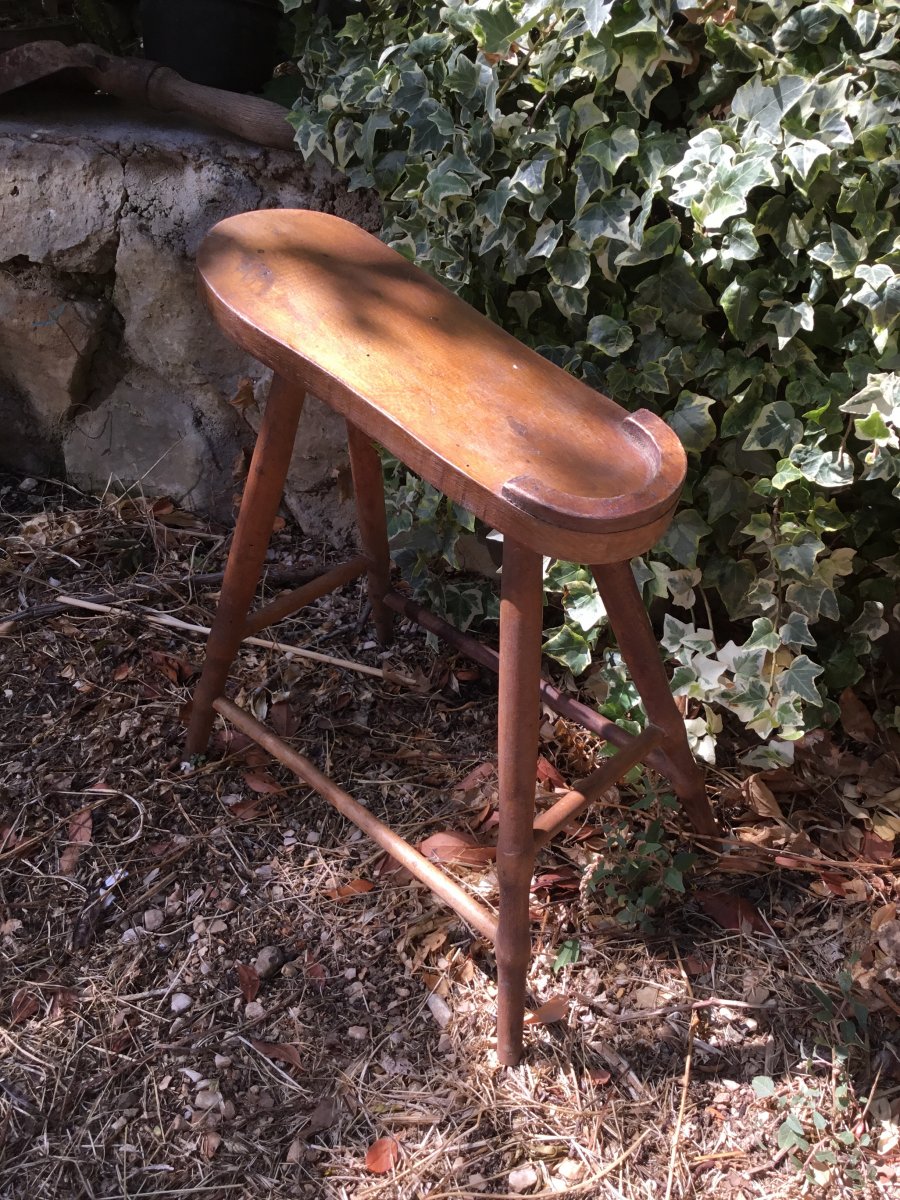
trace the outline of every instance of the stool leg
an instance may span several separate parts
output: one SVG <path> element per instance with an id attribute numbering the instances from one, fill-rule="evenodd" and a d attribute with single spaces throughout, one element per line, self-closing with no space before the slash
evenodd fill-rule
<path id="1" fill-rule="evenodd" d="M 535 851 L 533 830 L 536 762 L 538 750 L 539 694 L 542 630 L 542 556 L 517 544 L 504 538 L 501 584 L 498 735 L 499 814 L 497 869 L 499 884 L 499 924 L 496 948 L 498 979 L 497 1053 L 501 1063 L 514 1066 L 521 1057 L 527 970 L 531 952 L 529 898 Z"/>
<path id="2" fill-rule="evenodd" d="M 384 497 L 383 475 L 380 458 L 371 439 L 347 420 L 348 445 L 354 488 L 358 528 L 363 552 L 368 560 L 368 593 L 377 639 L 382 646 L 390 645 L 393 635 L 393 614 L 384 604 L 383 597 L 390 587 L 390 558 Z"/>
<path id="3" fill-rule="evenodd" d="M 212 705 L 223 693 L 231 665 L 244 635 L 246 618 L 253 600 L 280 503 L 304 398 L 304 389 L 275 375 L 270 388 L 254 450 L 228 558 L 216 614 L 208 641 L 202 675 L 195 690 L 185 749 L 187 757 L 203 754 L 206 749 L 214 717 Z"/>
<path id="4" fill-rule="evenodd" d="M 719 832 L 706 794 L 704 773 L 691 753 L 683 720 L 674 701 L 654 633 L 629 563 L 625 562 L 592 567 L 600 595 L 630 674 L 642 698 L 650 721 L 665 732 L 665 741 L 647 760 L 670 780 L 694 829 L 703 836 L 714 837 Z"/>

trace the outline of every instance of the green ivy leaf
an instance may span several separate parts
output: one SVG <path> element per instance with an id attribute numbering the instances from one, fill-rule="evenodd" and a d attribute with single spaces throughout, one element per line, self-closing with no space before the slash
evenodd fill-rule
<path id="1" fill-rule="evenodd" d="M 700 541 L 712 531 L 709 526 L 696 509 L 685 509 L 677 514 L 667 532 L 658 544 L 658 548 L 668 553 L 681 566 L 691 568 L 696 567 Z"/>
<path id="2" fill-rule="evenodd" d="M 716 436 L 716 425 L 708 410 L 716 403 L 712 398 L 684 390 L 679 396 L 673 411 L 666 419 L 676 433 L 687 451 L 693 453 L 700 453 L 708 447 Z"/>
<path id="3" fill-rule="evenodd" d="M 606 315 L 598 315 L 590 320 L 587 330 L 585 340 L 604 354 L 610 357 L 618 357 L 631 347 L 634 341 L 632 330 L 628 324 Z"/>
<path id="4" fill-rule="evenodd" d="M 591 664 L 591 650 L 588 642 L 583 635 L 567 624 L 553 629 L 546 630 L 547 638 L 542 647 L 543 653 L 568 668 L 574 676 L 581 675 Z"/>

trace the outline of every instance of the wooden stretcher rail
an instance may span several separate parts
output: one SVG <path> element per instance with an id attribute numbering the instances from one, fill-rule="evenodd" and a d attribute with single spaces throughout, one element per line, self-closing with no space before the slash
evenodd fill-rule
<path id="1" fill-rule="evenodd" d="M 226 698 L 220 697 L 213 702 L 213 709 L 294 773 L 426 885 L 475 929 L 494 943 L 497 937 L 497 918 L 483 905 L 474 899 L 458 884 L 325 775 L 305 756 L 294 750 L 254 718 Z"/>
<path id="2" fill-rule="evenodd" d="M 357 556 L 293 590 L 280 594 L 267 604 L 249 615 L 245 624 L 244 637 L 249 636 L 293 614 L 309 604 L 362 575 L 367 569 L 369 560 L 364 556 Z"/>
<path id="3" fill-rule="evenodd" d="M 578 816 L 589 804 L 596 800 L 634 766 L 643 761 L 648 752 L 660 744 L 664 737 L 663 730 L 650 726 L 633 740 L 631 745 L 618 751 L 589 776 L 537 817 L 534 824 L 536 850 L 541 849 L 571 820 Z"/>
<path id="4" fill-rule="evenodd" d="M 499 673 L 499 654 L 469 635 L 462 632 L 424 606 L 391 589 L 383 597 L 385 605 L 437 636 L 474 661 L 495 673 Z M 540 692 L 543 702 L 556 713 L 574 721 L 590 732 L 623 749 L 633 745 L 634 736 L 583 703 L 561 692 L 543 677 L 540 682 Z"/>

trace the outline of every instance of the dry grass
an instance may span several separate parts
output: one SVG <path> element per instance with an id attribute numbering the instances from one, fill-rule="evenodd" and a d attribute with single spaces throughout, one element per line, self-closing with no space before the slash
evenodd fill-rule
<path id="1" fill-rule="evenodd" d="M 460 1200 L 486 1195 L 609 1197 L 795 1197 L 812 1187 L 779 1150 L 775 1131 L 789 1112 L 811 1129 L 807 1096 L 818 1087 L 828 1136 L 853 1133 L 822 1190 L 829 1195 L 888 1195 L 896 1188 L 899 1058 L 894 860 L 862 867 L 878 845 L 842 803 L 847 780 L 880 778 L 873 815 L 896 812 L 896 746 L 824 746 L 802 761 L 781 800 L 785 824 L 758 815 L 735 773 L 715 776 L 725 821 L 742 835 L 743 870 L 722 874 L 720 860 L 700 854 L 685 898 L 671 892 L 650 933 L 624 931 L 579 879 L 606 846 L 620 819 L 630 846 L 651 815 L 630 808 L 631 793 L 542 854 L 535 898 L 534 1007 L 559 994 L 568 1000 L 563 1021 L 531 1027 L 523 1066 L 498 1069 L 491 1044 L 495 986 L 489 950 L 420 887 L 393 876 L 373 848 L 323 802 L 240 742 L 220 739 L 214 760 L 182 767 L 178 716 L 203 649 L 198 638 L 150 626 L 136 611 L 125 617 L 71 611 L 9 626 L 0 642 L 4 694 L 0 775 L 0 1189 L 2 1197 L 322 1197 L 328 1200 Z M 387 660 L 368 638 L 360 589 L 352 586 L 278 628 L 283 639 L 416 678 L 414 689 L 249 648 L 235 675 L 240 697 L 413 842 L 440 828 L 472 829 L 491 807 L 491 777 L 463 792 L 455 786 L 494 753 L 492 681 L 455 676 L 456 661 L 405 627 Z M 48 604 L 58 592 L 140 599 L 192 623 L 209 623 L 215 590 L 184 587 L 186 577 L 222 569 L 224 538 L 157 504 L 108 498 L 101 506 L 48 484 L 27 492 L 8 479 L 1 491 L 5 610 Z M 570 780 L 597 748 L 561 723 L 547 727 L 543 754 Z M 296 574 L 321 550 L 286 530 L 275 536 L 274 567 Z M 369 1146 L 387 1136 L 400 1147 L 396 1168 L 380 1176 L 364 1166 Z M 869 1023 L 845 1068 L 834 1054 L 862 1010 Z M 736 895 L 746 903 L 742 928 L 726 930 L 709 918 L 717 903 L 733 914 Z M 854 1189 L 849 1155 L 867 1132 L 860 1163 L 877 1177 Z M 495 895 L 490 868 L 460 873 L 484 897 Z M 683 822 L 665 810 L 667 848 L 687 845 Z M 578 940 L 580 960 L 553 972 L 560 945 Z M 756 1075 L 772 1077 L 776 1095 L 761 1100 L 750 1086 Z M 794 870 L 774 861 L 789 846 Z M 355 879 L 372 890 L 340 894 Z"/>

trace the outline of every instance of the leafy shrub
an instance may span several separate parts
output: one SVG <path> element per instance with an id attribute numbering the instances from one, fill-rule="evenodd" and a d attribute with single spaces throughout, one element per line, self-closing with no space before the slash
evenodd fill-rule
<path id="1" fill-rule="evenodd" d="M 692 0 L 448 0 L 445 6 L 412 0 L 395 11 L 381 0 L 334 31 L 304 0 L 282 0 L 297 15 L 301 95 L 293 116 L 302 153 L 320 152 L 348 173 L 352 188 L 376 187 L 384 202 L 384 238 L 540 352 L 627 406 L 654 408 L 678 431 L 690 455 L 690 471 L 681 509 L 663 541 L 635 569 L 648 597 L 666 597 L 682 617 L 667 616 L 664 646 L 676 661 L 675 692 L 724 707 L 785 755 L 805 728 L 835 718 L 834 693 L 859 679 L 897 598 L 900 453 L 898 162 L 900 95 L 897 0 L 752 3 Z M 604 623 L 588 574 L 565 564 L 551 568 L 567 620 L 548 636 L 547 651 L 577 672 L 588 664 Z"/>

